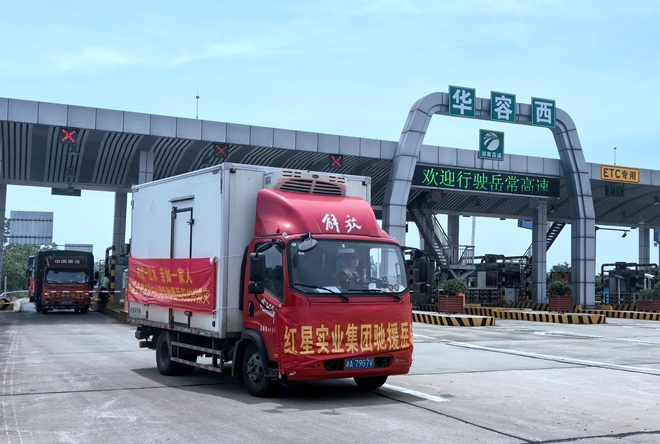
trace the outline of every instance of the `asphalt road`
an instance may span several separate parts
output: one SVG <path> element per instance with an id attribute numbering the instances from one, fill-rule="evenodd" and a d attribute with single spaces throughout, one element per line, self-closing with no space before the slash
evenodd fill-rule
<path id="1" fill-rule="evenodd" d="M 655 443 L 660 442 L 660 322 L 609 320 L 607 325 L 564 325 L 498 320 L 495 327 L 467 328 L 415 324 L 415 361 L 410 375 L 391 377 L 384 388 L 371 392 L 360 391 L 352 380 L 313 382 L 281 387 L 277 397 L 265 400 L 248 396 L 243 386 L 228 376 L 197 370 L 189 377 L 161 377 L 155 366 L 154 351 L 138 349 L 133 328 L 95 312 L 84 315 L 60 311 L 44 315 L 35 313 L 31 303 L 25 303 L 21 312 L 0 312 L 0 443 L 19 444 L 42 443 L 367 443 Z"/>

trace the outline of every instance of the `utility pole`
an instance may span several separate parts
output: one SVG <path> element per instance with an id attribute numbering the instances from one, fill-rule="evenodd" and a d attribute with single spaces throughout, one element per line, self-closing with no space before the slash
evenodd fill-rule
<path id="1" fill-rule="evenodd" d="M 200 96 L 199 95 L 198 91 L 197 90 L 196 99 L 196 119 L 198 119 L 198 105 Z"/>

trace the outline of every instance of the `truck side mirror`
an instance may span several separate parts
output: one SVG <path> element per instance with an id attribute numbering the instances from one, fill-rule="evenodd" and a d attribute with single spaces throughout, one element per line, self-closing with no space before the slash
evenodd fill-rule
<path id="1" fill-rule="evenodd" d="M 428 281 L 428 268 L 429 266 L 428 261 L 426 257 L 421 257 L 419 260 L 419 281 L 425 283 Z"/>
<path id="2" fill-rule="evenodd" d="M 264 291 L 264 286 L 263 282 L 250 282 L 248 286 L 248 293 L 251 294 L 257 294 L 255 295 L 263 294 L 265 290 Z"/>
<path id="3" fill-rule="evenodd" d="M 258 255 L 258 253 L 251 253 L 250 256 L 250 276 L 249 274 L 250 281 L 257 282 L 257 283 L 265 281 L 265 271 L 266 267 L 265 262 L 265 256 L 261 255 Z"/>

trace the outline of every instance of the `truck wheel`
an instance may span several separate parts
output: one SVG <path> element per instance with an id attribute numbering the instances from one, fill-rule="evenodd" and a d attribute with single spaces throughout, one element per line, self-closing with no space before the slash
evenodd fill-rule
<path id="1" fill-rule="evenodd" d="M 42 308 L 41 300 L 37 298 L 35 301 L 35 308 L 37 312 L 41 312 Z"/>
<path id="2" fill-rule="evenodd" d="M 267 362 L 265 358 L 261 356 L 256 346 L 251 342 L 245 352 L 243 359 L 243 378 L 245 386 L 249 394 L 256 397 L 266 397 L 271 396 L 275 393 L 276 387 L 276 382 L 266 377 L 265 373 Z"/>
<path id="3" fill-rule="evenodd" d="M 160 373 L 168 376 L 189 375 L 194 371 L 195 367 L 176 362 L 171 360 L 171 338 L 168 331 L 161 331 L 158 337 L 156 348 L 156 355 L 157 367 Z M 194 361 L 197 359 L 188 359 Z"/>
<path id="4" fill-rule="evenodd" d="M 381 387 L 386 381 L 388 377 L 386 376 L 377 376 L 373 377 L 357 377 L 353 379 L 359 387 L 364 390 L 373 390 Z"/>
<path id="5" fill-rule="evenodd" d="M 84 307 L 80 309 L 79 312 L 83 314 L 87 314 L 89 309 L 89 307 Z"/>

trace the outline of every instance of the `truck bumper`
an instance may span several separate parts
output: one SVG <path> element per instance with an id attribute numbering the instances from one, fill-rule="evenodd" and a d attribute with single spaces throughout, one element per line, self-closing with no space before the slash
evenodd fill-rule
<path id="1" fill-rule="evenodd" d="M 316 359 L 308 364 L 302 366 L 295 371 L 282 374 L 288 380 L 315 380 L 348 378 L 361 377 L 384 376 L 407 374 L 412 364 L 412 348 L 409 349 L 371 355 L 359 356 L 362 357 L 374 358 L 374 364 L 373 368 L 356 369 L 346 369 L 346 360 L 355 356 L 343 356 L 339 358 L 330 355 L 324 360 L 320 361 Z"/>
<path id="2" fill-rule="evenodd" d="M 78 309 L 86 307 L 89 308 L 92 300 L 78 300 L 68 301 L 54 300 L 48 299 L 43 301 L 43 306 L 49 309 Z"/>

